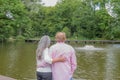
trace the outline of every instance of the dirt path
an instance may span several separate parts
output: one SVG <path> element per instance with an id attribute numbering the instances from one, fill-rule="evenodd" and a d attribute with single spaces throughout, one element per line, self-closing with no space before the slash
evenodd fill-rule
<path id="1" fill-rule="evenodd" d="M 9 77 L 8 77 L 0 75 L 0 80 L 17 80 Z"/>

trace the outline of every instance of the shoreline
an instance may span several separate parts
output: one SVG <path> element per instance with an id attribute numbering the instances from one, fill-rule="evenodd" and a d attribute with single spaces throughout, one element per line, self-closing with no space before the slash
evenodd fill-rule
<path id="1" fill-rule="evenodd" d="M 0 80 L 18 80 L 7 76 L 0 75 Z"/>

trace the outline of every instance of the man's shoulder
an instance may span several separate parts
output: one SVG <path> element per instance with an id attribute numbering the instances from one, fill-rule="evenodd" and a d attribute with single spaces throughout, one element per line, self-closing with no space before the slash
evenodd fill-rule
<path id="1" fill-rule="evenodd" d="M 50 48 L 57 46 L 55 45 L 57 44 L 53 44 L 53 46 L 52 44 Z"/>
<path id="2" fill-rule="evenodd" d="M 72 46 L 66 43 L 65 44 L 65 45 L 71 48 L 74 48 Z"/>
<path id="3" fill-rule="evenodd" d="M 76 50 L 73 48 L 74 47 L 68 44 L 65 44 L 67 49 L 73 52 Z"/>

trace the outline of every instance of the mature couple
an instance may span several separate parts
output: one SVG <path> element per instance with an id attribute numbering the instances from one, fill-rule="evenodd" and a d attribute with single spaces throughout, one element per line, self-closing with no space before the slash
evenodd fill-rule
<path id="1" fill-rule="evenodd" d="M 53 45 L 49 48 L 48 48 L 50 45 L 50 40 L 49 36 L 43 36 L 40 40 L 38 44 L 38 47 L 36 51 L 37 65 L 37 80 L 72 80 L 72 77 L 77 65 L 75 52 L 73 48 L 71 48 L 73 47 L 69 45 L 65 43 L 64 43 L 66 39 L 66 36 L 64 32 L 58 32 L 55 37 L 55 38 L 57 42 L 57 43 Z"/>

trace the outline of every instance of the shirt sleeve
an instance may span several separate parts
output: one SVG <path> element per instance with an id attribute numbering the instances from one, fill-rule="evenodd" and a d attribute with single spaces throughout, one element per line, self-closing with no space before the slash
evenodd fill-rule
<path id="1" fill-rule="evenodd" d="M 47 64 L 44 60 L 39 61 L 38 59 L 37 64 L 38 69 L 40 67 L 44 67 L 48 66 L 48 62 Z"/>
<path id="2" fill-rule="evenodd" d="M 45 62 L 50 63 L 48 64 L 52 64 L 52 59 L 49 55 L 49 49 L 46 49 L 44 53 L 44 58 Z"/>
<path id="3" fill-rule="evenodd" d="M 77 64 L 76 59 L 75 51 L 76 50 L 72 49 L 71 54 L 71 60 L 70 58 L 71 62 L 71 73 L 73 74 L 76 68 L 77 68 Z"/>

